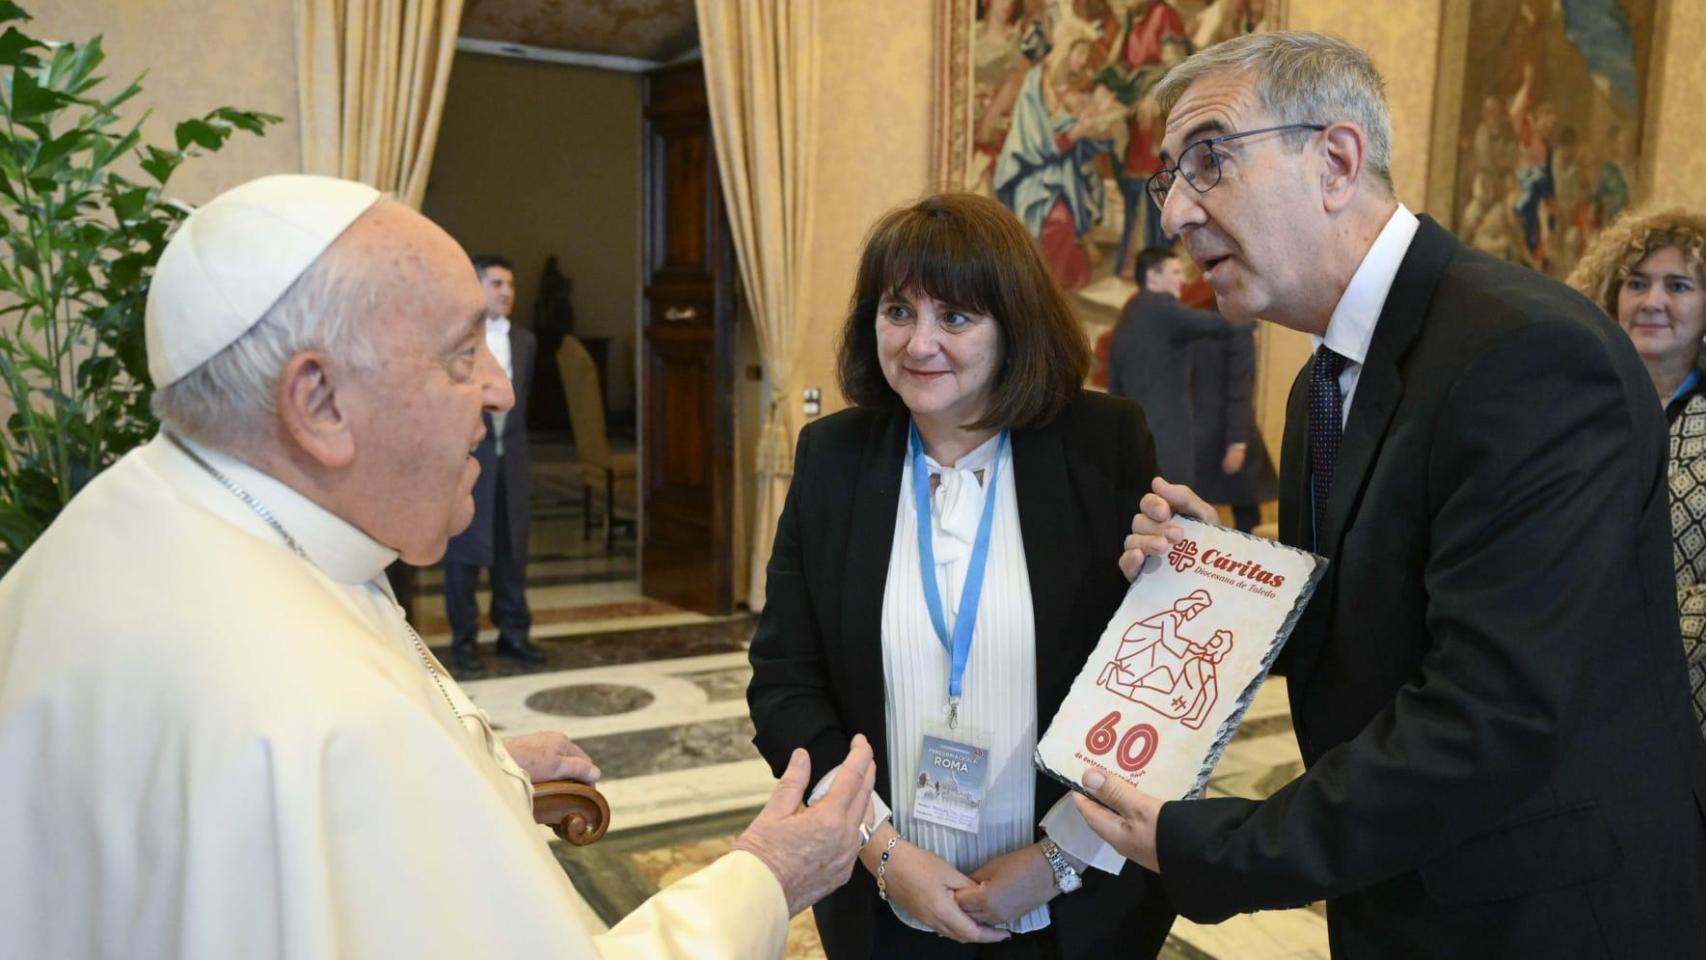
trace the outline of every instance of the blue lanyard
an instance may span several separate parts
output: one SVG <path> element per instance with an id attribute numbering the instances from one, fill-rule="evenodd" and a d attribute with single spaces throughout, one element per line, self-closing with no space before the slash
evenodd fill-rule
<path id="1" fill-rule="evenodd" d="M 958 609 L 953 637 L 950 641 L 936 576 L 931 519 L 932 513 L 928 471 L 920 438 L 915 423 L 909 426 L 909 447 L 912 461 L 922 585 L 935 634 L 950 655 L 949 694 L 949 725 L 955 727 L 964 671 L 968 660 L 987 560 L 1001 459 L 1008 437 L 1006 429 L 1000 433 L 995 457 L 987 472 L 983 509 Z"/>

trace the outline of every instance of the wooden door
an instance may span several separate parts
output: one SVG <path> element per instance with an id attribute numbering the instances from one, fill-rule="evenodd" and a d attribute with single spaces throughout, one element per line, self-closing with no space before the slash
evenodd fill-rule
<path id="1" fill-rule="evenodd" d="M 644 514 L 640 589 L 648 596 L 701 612 L 725 613 L 733 606 L 733 322 L 738 278 L 719 185 L 701 63 L 696 62 L 662 68 L 648 75 L 645 104 L 645 280 L 642 341 L 643 446 L 642 507 Z"/>

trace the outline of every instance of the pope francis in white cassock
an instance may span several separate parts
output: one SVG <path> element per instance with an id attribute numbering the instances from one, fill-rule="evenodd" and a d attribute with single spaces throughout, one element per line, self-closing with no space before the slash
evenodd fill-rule
<path id="1" fill-rule="evenodd" d="M 508 382 L 483 344 L 479 288 L 461 248 L 422 217 L 360 184 L 289 175 L 258 180 L 218 197 L 186 220 L 162 256 L 148 301 L 147 339 L 164 431 L 90 483 L 0 585 L 0 958 L 780 957 L 789 917 L 848 877 L 870 789 L 869 747 L 856 738 L 844 791 L 800 812 L 803 756 L 730 855 L 657 895 L 604 936 L 591 936 L 577 924 L 572 888 L 531 818 L 531 780 L 550 778 L 517 761 L 404 620 L 382 573 L 394 558 L 428 564 L 468 519 L 481 409 L 508 408 Z"/>

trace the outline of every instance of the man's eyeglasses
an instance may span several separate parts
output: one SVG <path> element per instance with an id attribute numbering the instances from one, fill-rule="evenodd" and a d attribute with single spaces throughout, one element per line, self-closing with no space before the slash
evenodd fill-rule
<path id="1" fill-rule="evenodd" d="M 1324 125 L 1311 123 L 1295 123 L 1227 134 L 1195 141 L 1183 150 L 1177 163 L 1154 174 L 1147 180 L 1146 189 L 1158 210 L 1163 208 L 1175 180 L 1180 176 L 1199 193 L 1206 193 L 1220 182 L 1225 154 L 1215 148 L 1220 144 L 1261 134 L 1303 129 L 1319 132 L 1328 128 Z"/>

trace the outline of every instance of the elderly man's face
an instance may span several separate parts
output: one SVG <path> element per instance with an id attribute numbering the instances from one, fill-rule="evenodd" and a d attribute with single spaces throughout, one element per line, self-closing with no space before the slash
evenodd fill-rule
<path id="1" fill-rule="evenodd" d="M 441 558 L 449 538 L 468 526 L 473 516 L 472 490 L 480 469 L 471 452 L 485 434 L 483 410 L 507 410 L 515 404 L 511 384 L 485 342 L 485 296 L 465 253 L 448 235 L 421 215 L 398 204 L 385 203 L 366 214 L 345 236 L 358 242 L 358 269 L 380 273 L 370 314 L 357 320 L 370 324 L 378 362 L 375 369 L 351 372 L 345 401 L 356 446 L 355 460 L 346 479 L 357 526 L 416 565 L 431 563 Z"/>
<path id="2" fill-rule="evenodd" d="M 1222 312 L 1235 320 L 1266 316 L 1279 320 L 1287 307 L 1303 301 L 1309 279 L 1309 251 L 1323 216 L 1318 189 L 1309 182 L 1313 167 L 1306 152 L 1300 152 L 1295 141 L 1279 133 L 1261 135 L 1215 146 L 1221 157 L 1221 180 L 1206 193 L 1199 193 L 1182 178 L 1175 182 L 1163 209 L 1162 222 L 1167 234 L 1178 235 L 1212 288 Z M 1162 145 L 1163 155 L 1170 164 L 1191 144 L 1213 136 L 1275 126 L 1278 122 L 1260 108 L 1249 74 L 1207 76 L 1191 85 L 1169 115 Z"/>

